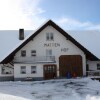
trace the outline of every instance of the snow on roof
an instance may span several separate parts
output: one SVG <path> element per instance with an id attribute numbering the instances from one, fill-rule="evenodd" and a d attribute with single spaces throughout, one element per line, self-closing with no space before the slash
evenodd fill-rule
<path id="1" fill-rule="evenodd" d="M 10 53 L 11 53 L 12 50 L 17 47 L 17 45 L 21 43 L 21 42 L 25 40 L 19 40 L 19 30 L 3 30 L 1 31 L 0 32 L 0 48 L 1 46 L 0 51 L 0 61 Z M 25 30 L 24 33 L 25 35 L 25 39 L 31 32 L 32 34 L 32 30 Z"/>
<path id="2" fill-rule="evenodd" d="M 33 35 L 33 31 L 31 30 L 26 30 L 24 31 L 25 35 L 25 39 L 23 40 L 19 40 L 19 30 L 4 30 L 0 31 L 0 44 L 1 48 L 0 49 L 0 61 L 1 61 L 14 50 L 21 44 L 30 36 L 31 36 L 32 33 Z M 66 32 L 70 35 L 77 41 L 91 52 L 99 58 L 100 58 L 100 51 L 99 53 L 100 49 L 99 45 L 100 41 L 100 38 L 99 40 L 100 36 L 100 32 L 98 31 L 71 31 L 67 30 Z"/>
<path id="3" fill-rule="evenodd" d="M 100 59 L 100 32 L 95 30 L 79 31 L 74 31 L 70 30 L 72 31 L 68 30 L 66 32 L 70 35 L 78 42 L 86 48 L 97 57 Z"/>

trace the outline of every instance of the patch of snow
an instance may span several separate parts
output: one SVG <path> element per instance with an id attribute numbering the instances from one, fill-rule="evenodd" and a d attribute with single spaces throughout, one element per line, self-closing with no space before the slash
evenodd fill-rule
<path id="1" fill-rule="evenodd" d="M 80 31 L 75 30 L 71 31 L 73 30 L 67 30 L 66 32 L 70 35 L 78 42 L 88 50 L 100 59 L 100 51 L 99 53 L 100 49 L 100 45 L 99 47 L 100 39 L 99 40 L 100 37 L 100 31 L 92 30 L 82 30 L 84 31 L 78 30 Z"/>
<path id="2" fill-rule="evenodd" d="M 19 36 L 17 35 L 19 35 L 19 31 L 17 30 L 4 30 L 0 31 L 0 47 L 1 45 L 0 52 L 0 62 L 6 57 L 14 50 L 19 46 L 28 38 L 35 32 L 39 29 L 40 29 L 40 27 L 44 25 L 45 23 L 42 25 L 41 25 L 38 29 L 34 31 L 30 30 L 25 30 L 25 37 L 27 37 L 23 40 L 19 40 Z M 67 31 L 69 35 L 70 35 L 77 41 L 86 48 L 92 53 L 98 57 L 99 59 L 100 57 L 100 51 L 99 53 L 100 49 L 98 45 L 97 45 L 100 41 L 99 36 L 100 38 L 100 32 L 98 31 L 89 31 L 91 30 L 87 31 L 71 31 L 67 30 L 66 33 Z"/>
<path id="3" fill-rule="evenodd" d="M 48 20 L 46 21 L 42 24 L 41 23 L 40 27 L 38 27 L 35 31 L 29 30 L 24 30 L 25 38 L 24 40 L 19 40 L 19 31 L 17 30 L 9 30 L 3 31 L 5 30 L 0 31 L 0 46 L 2 46 L 2 48 L 0 50 L 0 62 L 4 59 L 18 47 L 25 41 L 33 34 L 38 30 L 46 23 L 48 22 Z"/>
<path id="4" fill-rule="evenodd" d="M 12 95 L 4 94 L 0 93 L 0 100 L 29 100 L 31 99 L 27 99 L 23 97 L 14 96 Z"/>
<path id="5" fill-rule="evenodd" d="M 0 52 L 0 62 L 12 52 L 15 48 L 21 44 L 24 40 L 19 40 L 19 30 L 4 30 L 0 31 L 0 47 L 1 45 Z M 31 33 L 32 35 L 32 31 L 30 30 L 25 30 L 24 35 L 25 33 L 25 37 L 26 37 Z"/>
<path id="6" fill-rule="evenodd" d="M 92 80 L 89 78 L 80 78 L 78 79 L 59 79 L 43 81 L 26 82 L 0 82 L 0 100 L 100 100 L 100 82 L 96 80 Z"/>

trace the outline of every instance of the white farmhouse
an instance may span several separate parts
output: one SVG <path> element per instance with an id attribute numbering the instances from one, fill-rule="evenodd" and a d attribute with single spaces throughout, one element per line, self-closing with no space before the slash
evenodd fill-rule
<path id="1" fill-rule="evenodd" d="M 24 31 L 24 29 L 20 29 L 18 35 L 18 31 L 2 31 L 0 32 L 1 34 L 5 34 L 0 38 L 2 41 L 2 43 L 0 43 L 1 47 L 2 47 L 0 51 L 0 81 L 14 80 L 16 81 L 23 80 L 29 80 L 27 79 L 36 80 L 50 79 L 57 78 L 64 78 L 68 77 L 69 74 L 71 78 L 72 77 L 92 76 L 99 76 L 99 72 L 98 69 L 100 69 L 100 62 L 98 57 L 97 57 L 83 46 L 78 42 L 71 36 L 57 25 L 52 21 L 50 20 L 47 22 L 37 30 L 35 32 L 29 31 Z M 31 33 L 30 35 L 26 35 L 29 33 Z M 7 35 L 8 32 L 9 35 Z"/>

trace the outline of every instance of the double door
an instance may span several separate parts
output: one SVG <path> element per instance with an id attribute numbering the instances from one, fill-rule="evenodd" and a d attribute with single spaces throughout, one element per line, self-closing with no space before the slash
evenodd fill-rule
<path id="1" fill-rule="evenodd" d="M 53 79 L 57 77 L 57 71 L 56 73 L 57 68 L 55 67 L 58 67 L 54 64 L 55 65 L 52 64 L 50 65 L 44 65 L 44 78 L 45 80 L 49 79 Z"/>

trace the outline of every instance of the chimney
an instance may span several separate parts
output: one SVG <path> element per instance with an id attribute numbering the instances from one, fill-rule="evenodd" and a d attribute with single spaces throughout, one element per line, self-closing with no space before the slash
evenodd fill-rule
<path id="1" fill-rule="evenodd" d="M 24 40 L 24 29 L 19 29 L 19 40 Z"/>

